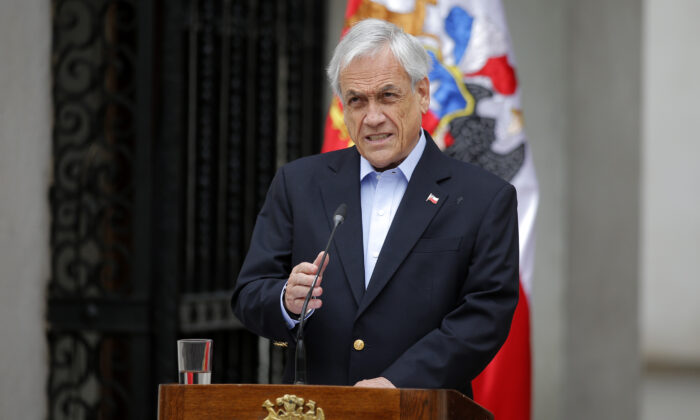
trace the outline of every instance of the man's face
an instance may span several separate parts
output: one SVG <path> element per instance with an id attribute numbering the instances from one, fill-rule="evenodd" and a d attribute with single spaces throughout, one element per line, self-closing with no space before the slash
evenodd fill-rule
<path id="1" fill-rule="evenodd" d="M 407 157 L 419 139 L 422 114 L 427 112 L 429 104 L 429 82 L 427 78 L 418 82 L 413 91 L 409 76 L 388 47 L 375 55 L 356 58 L 340 73 L 340 81 L 344 118 L 349 134 L 361 155 L 367 159 L 375 169 L 382 170 L 396 167 Z"/>

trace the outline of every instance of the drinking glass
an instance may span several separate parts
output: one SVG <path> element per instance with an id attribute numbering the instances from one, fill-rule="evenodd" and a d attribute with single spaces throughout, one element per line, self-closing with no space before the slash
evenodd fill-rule
<path id="1" fill-rule="evenodd" d="M 211 357 L 213 342 L 211 339 L 182 339 L 177 341 L 178 362 L 179 374 L 179 384 L 211 384 Z"/>

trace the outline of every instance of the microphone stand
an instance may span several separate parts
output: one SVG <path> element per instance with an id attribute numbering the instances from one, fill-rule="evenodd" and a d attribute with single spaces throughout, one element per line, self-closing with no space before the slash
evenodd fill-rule
<path id="1" fill-rule="evenodd" d="M 307 380 L 306 377 L 306 351 L 304 341 L 304 327 L 308 305 L 320 274 L 324 266 L 329 248 L 337 228 L 344 220 L 347 206 L 345 204 L 341 204 L 336 211 L 334 215 L 334 226 L 330 235 L 319 265 L 318 270 L 308 292 L 303 304 L 299 320 L 296 338 L 295 367 L 295 384 L 305 384 Z"/>

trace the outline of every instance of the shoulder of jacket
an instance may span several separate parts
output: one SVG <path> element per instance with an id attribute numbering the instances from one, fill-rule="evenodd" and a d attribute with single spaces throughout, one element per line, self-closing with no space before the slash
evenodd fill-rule
<path id="1" fill-rule="evenodd" d="M 299 158 L 285 164 L 280 168 L 286 171 L 306 171 L 318 169 L 318 168 L 337 165 L 357 153 L 354 148 L 347 148 L 329 152 L 311 155 Z"/>

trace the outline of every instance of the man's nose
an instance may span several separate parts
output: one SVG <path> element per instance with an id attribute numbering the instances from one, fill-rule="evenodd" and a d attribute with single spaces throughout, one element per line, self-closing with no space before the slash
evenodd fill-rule
<path id="1" fill-rule="evenodd" d="M 368 108 L 367 114 L 365 118 L 365 124 L 372 126 L 376 126 L 384 122 L 386 118 L 384 114 L 382 106 L 372 101 L 370 101 Z"/>

